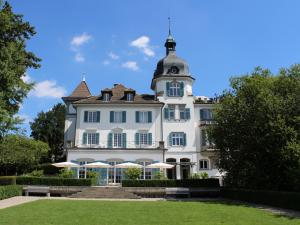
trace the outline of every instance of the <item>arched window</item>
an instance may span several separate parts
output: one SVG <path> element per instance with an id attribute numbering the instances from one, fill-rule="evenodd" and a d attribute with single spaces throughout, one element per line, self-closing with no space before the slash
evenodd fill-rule
<path id="1" fill-rule="evenodd" d="M 209 161 L 205 159 L 201 159 L 203 160 L 199 160 L 199 170 L 208 170 L 209 168 Z"/>

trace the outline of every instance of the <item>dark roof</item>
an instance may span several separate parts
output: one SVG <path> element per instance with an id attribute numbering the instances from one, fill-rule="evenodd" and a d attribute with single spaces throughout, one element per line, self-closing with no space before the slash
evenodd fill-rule
<path id="1" fill-rule="evenodd" d="M 108 90 L 111 91 L 112 95 L 110 101 L 103 101 L 102 96 L 103 95 L 95 96 L 91 96 L 87 98 L 81 99 L 77 101 L 74 102 L 74 104 L 164 104 L 155 99 L 155 95 L 143 94 L 135 94 L 134 96 L 134 100 L 129 102 L 126 98 L 126 92 L 128 92 L 128 90 L 135 92 L 135 90 L 128 88 L 121 84 L 115 84 L 113 88 L 109 89 L 107 88 L 101 91 L 103 92 L 103 91 L 107 92 Z"/>

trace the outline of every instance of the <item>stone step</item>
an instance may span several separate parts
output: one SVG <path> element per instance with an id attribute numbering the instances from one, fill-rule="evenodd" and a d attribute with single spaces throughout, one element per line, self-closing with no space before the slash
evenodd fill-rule
<path id="1" fill-rule="evenodd" d="M 92 188 L 87 188 L 83 190 L 80 192 L 70 195 L 69 197 L 74 198 L 113 198 L 132 199 L 139 199 L 140 197 L 130 192 L 128 192 L 121 188 L 117 187 L 108 187 L 102 188 L 90 187 Z"/>

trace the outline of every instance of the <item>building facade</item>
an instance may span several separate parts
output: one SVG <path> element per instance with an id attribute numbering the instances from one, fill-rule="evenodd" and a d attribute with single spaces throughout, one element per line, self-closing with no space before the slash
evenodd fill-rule
<path id="1" fill-rule="evenodd" d="M 206 130 L 209 125 L 213 123 L 212 117 L 213 99 L 193 96 L 193 84 L 195 79 L 190 75 L 188 64 L 176 55 L 176 42 L 170 34 L 165 42 L 166 56 L 158 62 L 151 83 L 152 94 L 139 94 L 133 89 L 127 88 L 121 84 L 116 84 L 111 88 L 103 89 L 99 95 L 92 95 L 85 81 L 81 82 L 76 88 L 71 95 L 63 98 L 67 108 L 65 123 L 65 141 L 64 145 L 67 153 L 67 160 L 81 164 L 97 161 L 108 163 L 112 165 L 124 162 L 133 162 L 146 165 L 156 162 L 164 162 L 175 165 L 173 169 L 167 169 L 167 176 L 171 179 L 184 179 L 195 173 L 206 172 L 212 177 L 220 176 L 216 166 L 217 154 L 208 138 Z M 108 173 L 109 183 L 119 183 L 124 175 L 122 169 L 112 168 L 106 173 L 105 169 L 100 169 L 99 183 L 106 181 Z M 153 169 L 143 169 L 140 179 L 151 179 L 157 171 Z M 82 167 L 79 172 L 79 177 L 86 177 L 87 169 Z"/>

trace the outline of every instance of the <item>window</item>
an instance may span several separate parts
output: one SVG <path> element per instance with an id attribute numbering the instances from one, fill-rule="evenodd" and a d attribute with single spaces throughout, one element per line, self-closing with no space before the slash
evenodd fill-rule
<path id="1" fill-rule="evenodd" d="M 205 170 L 209 169 L 209 164 L 208 160 L 199 160 L 199 170 Z"/>
<path id="2" fill-rule="evenodd" d="M 125 123 L 126 121 L 126 111 L 110 111 L 110 122 L 113 123 Z"/>
<path id="3" fill-rule="evenodd" d="M 133 101 L 134 97 L 133 93 L 127 93 L 126 98 L 127 101 Z"/>
<path id="4" fill-rule="evenodd" d="M 152 133 L 142 132 L 140 132 L 135 134 L 135 144 L 140 146 L 151 145 L 152 145 Z"/>
<path id="5" fill-rule="evenodd" d="M 181 97 L 183 96 L 184 88 L 184 83 L 182 82 L 167 82 L 166 85 L 167 92 L 167 96 L 172 97 Z"/>
<path id="6" fill-rule="evenodd" d="M 202 129 L 201 132 L 201 145 L 207 147 L 213 147 L 215 144 L 213 140 L 209 135 L 207 131 L 208 130 Z"/>
<path id="7" fill-rule="evenodd" d="M 108 142 L 107 147 L 110 148 L 126 148 L 126 133 L 117 132 L 113 132 L 108 134 Z"/>
<path id="8" fill-rule="evenodd" d="M 91 123 L 100 122 L 100 111 L 84 111 L 84 122 Z"/>
<path id="9" fill-rule="evenodd" d="M 110 101 L 110 93 L 104 93 L 103 96 L 103 101 Z"/>
<path id="10" fill-rule="evenodd" d="M 182 132 L 172 132 L 169 137 L 169 144 L 172 146 L 185 146 L 186 144 L 186 134 Z"/>
<path id="11" fill-rule="evenodd" d="M 113 146 L 114 148 L 118 148 L 122 147 L 122 134 L 120 133 L 114 133 L 113 136 Z"/>
<path id="12" fill-rule="evenodd" d="M 136 122 L 139 123 L 151 123 L 152 121 L 152 112 L 150 111 L 136 111 Z"/>
<path id="13" fill-rule="evenodd" d="M 137 163 L 143 166 L 140 177 L 140 179 L 144 180 L 148 180 L 151 179 L 152 175 L 152 169 L 150 168 L 145 168 L 146 166 L 151 164 L 151 162 L 149 161 L 142 161 Z"/>
<path id="14" fill-rule="evenodd" d="M 180 119 L 182 120 L 186 120 L 190 119 L 190 109 L 188 108 L 183 107 L 185 106 L 181 106 L 180 109 Z"/>
<path id="15" fill-rule="evenodd" d="M 99 145 L 99 133 L 83 133 L 83 144 L 86 145 Z"/>
<path id="16" fill-rule="evenodd" d="M 166 108 L 164 109 L 165 119 L 171 120 L 175 120 L 175 105 L 169 105 L 168 108 Z"/>
<path id="17" fill-rule="evenodd" d="M 206 121 L 208 120 L 212 120 L 213 118 L 212 109 L 200 109 L 200 120 Z"/>

